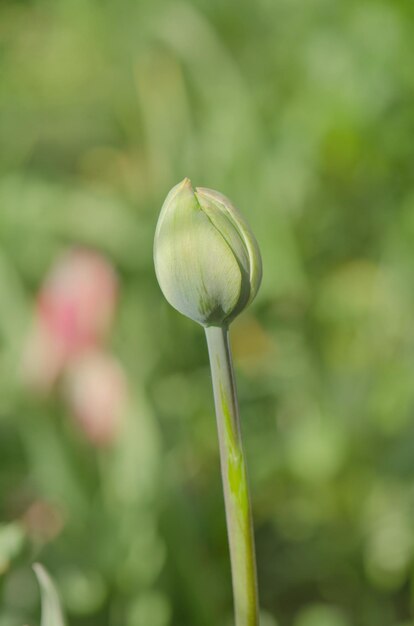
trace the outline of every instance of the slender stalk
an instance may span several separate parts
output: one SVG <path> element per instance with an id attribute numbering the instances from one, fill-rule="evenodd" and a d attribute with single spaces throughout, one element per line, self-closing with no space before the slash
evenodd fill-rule
<path id="1" fill-rule="evenodd" d="M 231 564 L 235 614 L 236 626 L 259 626 L 257 581 L 255 552 L 250 501 L 240 428 L 237 397 L 228 332 L 227 328 L 210 326 L 205 328 L 209 354 L 215 402 L 226 515 Z"/>

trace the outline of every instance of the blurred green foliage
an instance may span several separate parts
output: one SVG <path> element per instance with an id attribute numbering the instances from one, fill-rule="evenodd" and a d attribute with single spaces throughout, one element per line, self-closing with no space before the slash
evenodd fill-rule
<path id="1" fill-rule="evenodd" d="M 202 626 L 231 623 L 231 590 L 213 408 L 203 331 L 168 307 L 159 290 L 152 267 L 152 237 L 161 203 L 171 186 L 187 175 L 196 183 L 221 190 L 242 209 L 258 237 L 264 258 L 264 281 L 254 306 L 233 325 L 233 340 L 255 516 L 263 626 L 409 626 L 414 604 L 414 204 L 413 179 L 414 147 L 414 6 L 411 0 L 265 0 L 229 2 L 218 0 L 2 0 L 0 7 L 0 403 L 0 626 L 17 626 L 38 621 L 38 589 L 29 566 L 35 559 L 44 562 L 55 576 L 71 626 Z M 99 249 L 112 260 L 120 276 L 121 298 L 110 348 L 125 367 L 134 398 L 127 433 L 109 450 L 94 450 L 75 429 L 60 398 L 36 399 L 21 387 L 18 371 L 36 291 L 57 254 L 73 242 Z"/>

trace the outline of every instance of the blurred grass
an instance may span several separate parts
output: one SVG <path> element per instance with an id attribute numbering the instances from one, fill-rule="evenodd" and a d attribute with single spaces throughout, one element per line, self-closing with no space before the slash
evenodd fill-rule
<path id="1" fill-rule="evenodd" d="M 234 325 L 233 338 L 254 504 L 264 626 L 304 626 L 409 626 L 413 608 L 414 534 L 414 386 L 411 379 L 414 366 L 414 198 L 412 184 L 414 145 L 413 3 L 405 0 L 328 1 L 268 0 L 236 3 L 114 0 L 3 0 L 0 5 L 0 446 L 0 626 L 16 626 L 36 620 L 39 599 L 28 563 L 41 559 L 55 576 L 72 626 L 202 626 L 231 623 L 231 593 L 214 419 L 204 339 L 200 330 L 171 310 L 160 295 L 152 267 L 152 237 L 160 205 L 169 188 L 186 175 L 199 184 L 222 190 L 243 210 L 256 232 L 264 256 L 264 283 L 253 308 Z M 93 451 L 73 429 L 58 396 L 41 402 L 22 390 L 17 373 L 36 291 L 58 252 L 74 242 L 100 249 L 113 261 L 121 279 L 121 300 L 110 346 L 126 368 L 134 396 L 127 434 L 111 451 Z M 35 501 L 46 507 L 47 534 L 27 533 L 27 512 Z"/>

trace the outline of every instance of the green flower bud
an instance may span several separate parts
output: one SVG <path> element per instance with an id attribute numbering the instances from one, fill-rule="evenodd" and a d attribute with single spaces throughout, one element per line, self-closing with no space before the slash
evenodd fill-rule
<path id="1" fill-rule="evenodd" d="M 169 192 L 160 214 L 155 235 L 154 250 L 155 269 L 159 284 L 168 302 L 181 313 L 205 326 L 226 326 L 254 299 L 260 285 L 262 272 L 260 251 L 251 230 L 238 211 L 228 199 L 218 192 L 204 188 L 192 188 L 190 180 L 186 178 Z"/>

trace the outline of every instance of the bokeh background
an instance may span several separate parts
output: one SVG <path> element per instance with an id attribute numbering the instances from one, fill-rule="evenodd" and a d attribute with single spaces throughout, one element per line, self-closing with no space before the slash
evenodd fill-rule
<path id="1" fill-rule="evenodd" d="M 218 0 L 1 0 L 0 13 L 0 626 L 38 625 L 40 600 L 30 564 L 40 559 L 54 575 L 71 626 L 207 626 L 232 623 L 231 591 L 215 423 L 203 330 L 168 307 L 159 290 L 152 265 L 152 238 L 160 206 L 170 187 L 185 176 L 229 195 L 251 222 L 264 256 L 264 280 L 256 302 L 233 326 L 232 334 L 253 500 L 263 626 L 410 626 L 414 603 L 414 71 L 414 6 L 411 0 L 264 0 L 229 2 Z M 71 334 L 71 321 L 89 290 L 72 293 L 87 274 L 78 258 L 89 259 L 102 279 L 90 278 L 98 296 L 86 306 L 86 337 Z M 69 297 L 69 312 L 59 301 Z"/>

